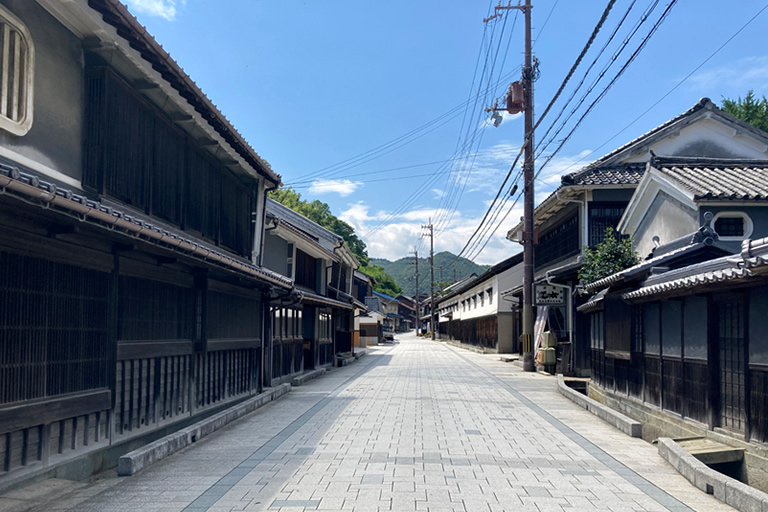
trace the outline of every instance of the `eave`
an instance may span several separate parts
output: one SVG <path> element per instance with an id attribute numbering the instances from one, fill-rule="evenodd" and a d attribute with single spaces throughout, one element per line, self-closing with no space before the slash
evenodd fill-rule
<path id="1" fill-rule="evenodd" d="M 108 56 L 110 61 L 116 65 L 122 60 L 143 75 L 144 88 L 135 83 L 136 88 L 150 99 L 152 94 L 162 93 L 174 106 L 168 116 L 178 120 L 177 125 L 188 133 L 192 124 L 203 132 L 212 155 L 226 166 L 254 177 L 262 177 L 276 186 L 281 184 L 281 179 L 244 139 L 226 118 L 194 82 L 124 6 L 118 0 L 36 0 L 44 8 L 82 41 L 86 50 Z"/>

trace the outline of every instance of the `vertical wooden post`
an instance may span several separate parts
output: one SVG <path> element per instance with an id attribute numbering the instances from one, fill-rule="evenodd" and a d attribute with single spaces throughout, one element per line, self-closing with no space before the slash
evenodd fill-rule
<path id="1" fill-rule="evenodd" d="M 107 384 L 110 390 L 110 413 L 107 417 L 108 444 L 113 444 L 115 437 L 115 409 L 117 389 L 117 366 L 118 362 L 117 353 L 120 328 L 119 309 L 119 281 L 120 255 L 116 246 L 113 250 L 113 267 L 109 278 L 108 299 L 108 332 L 106 366 L 105 372 L 107 380 Z"/>

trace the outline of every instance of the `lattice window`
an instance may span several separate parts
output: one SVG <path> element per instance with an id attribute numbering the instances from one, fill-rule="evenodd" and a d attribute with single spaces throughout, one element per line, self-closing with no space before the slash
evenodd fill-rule
<path id="1" fill-rule="evenodd" d="M 605 230 L 610 227 L 615 229 L 624 213 L 625 209 L 624 203 L 614 204 L 609 203 L 605 204 L 591 204 L 589 208 L 589 245 L 593 246 L 603 242 L 605 238 Z"/>
<path id="2" fill-rule="evenodd" d="M 741 240 L 749 237 L 752 233 L 754 227 L 751 218 L 746 214 L 742 212 L 720 212 L 714 218 L 712 224 L 719 237 L 723 240 Z"/>
<path id="3" fill-rule="evenodd" d="M 30 35 L 23 23 L 5 8 L 0 5 L 0 128 L 5 130 L 15 135 L 25 135 L 31 127 L 33 116 L 33 80 L 34 50 Z"/>
<path id="4" fill-rule="evenodd" d="M 539 238 L 539 242 L 535 249 L 535 265 L 542 265 L 564 257 L 570 256 L 579 252 L 579 225 L 577 215 L 573 215 Z"/>
<path id="5" fill-rule="evenodd" d="M 17 402 L 101 388 L 107 385 L 106 369 L 108 326 L 108 274 L 91 270 L 20 255 L 0 252 L 0 388 L 0 404 Z"/>

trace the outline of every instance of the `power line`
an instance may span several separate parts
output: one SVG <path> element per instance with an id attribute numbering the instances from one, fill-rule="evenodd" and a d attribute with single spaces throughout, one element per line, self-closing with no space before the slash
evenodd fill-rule
<path id="1" fill-rule="evenodd" d="M 616 0 L 610 0 L 597 24 L 593 30 L 590 37 L 566 76 L 557 92 L 550 102 L 534 127 L 534 131 L 546 116 L 554 104 L 557 100 L 597 36 L 614 5 Z M 473 239 L 481 229 L 496 204 L 522 154 L 526 145 L 530 142 L 530 134 L 526 134 L 526 139 L 502 184 L 480 223 L 454 261 L 466 251 Z M 452 261 L 449 265 L 454 263 Z"/>
<path id="2" fill-rule="evenodd" d="M 657 106 L 673 92 L 689 79 L 707 63 L 721 51 L 767 9 L 768 5 L 763 7 L 713 52 L 707 57 L 681 80 L 670 89 L 643 112 L 604 142 L 564 170 L 568 170 L 599 150 L 624 132 Z"/>
<path id="3" fill-rule="evenodd" d="M 541 172 L 560 150 L 569 139 L 585 118 L 602 99 L 644 48 L 649 40 L 665 20 L 672 8 L 676 5 L 678 0 L 671 0 L 667 7 L 660 17 L 635 51 L 630 57 L 611 81 L 590 105 L 571 130 L 561 142 L 553 153 L 550 154 L 544 163 L 539 168 L 536 174 L 538 176 Z"/>
<path id="4" fill-rule="evenodd" d="M 581 79 L 543 136 L 537 149 L 539 157 L 555 139 L 584 102 L 600 81 L 604 78 L 608 71 L 627 47 L 642 26 L 658 5 L 659 0 L 654 1 L 635 25 L 608 62 L 598 74 L 576 104 L 547 142 L 547 138 L 557 123 L 562 117 L 566 109 L 583 85 L 595 65 L 618 33 L 628 17 L 635 4 L 633 0 L 605 43 L 586 70 Z"/>
<path id="5" fill-rule="evenodd" d="M 452 220 L 455 213 L 455 208 L 459 205 L 469 179 L 477 159 L 476 151 L 472 151 L 477 138 L 477 147 L 479 148 L 485 131 L 476 128 L 469 142 L 469 150 L 465 159 L 465 166 L 464 179 L 460 186 L 458 184 L 462 173 L 457 172 L 454 179 L 449 186 L 448 194 L 442 198 L 438 206 L 445 214 L 439 213 L 435 221 L 439 234 L 446 229 Z M 487 93 L 490 89 L 490 83 L 496 64 L 503 39 L 503 35 L 506 28 L 507 18 L 505 16 L 501 31 L 501 36 L 496 50 L 488 77 L 488 86 L 486 86 L 486 96 L 483 100 L 487 100 Z M 507 55 L 518 17 L 516 12 L 508 39 L 508 43 L 502 61 L 502 69 Z M 481 120 L 485 110 L 481 106 L 477 113 L 477 123 Z M 480 134 L 479 138 L 476 136 Z"/>

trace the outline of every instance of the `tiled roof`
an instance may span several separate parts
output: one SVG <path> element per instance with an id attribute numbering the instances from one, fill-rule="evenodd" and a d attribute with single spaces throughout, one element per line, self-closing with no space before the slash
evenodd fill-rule
<path id="1" fill-rule="evenodd" d="M 650 164 L 654 169 L 677 182 L 684 188 L 693 193 L 695 200 L 719 199 L 724 200 L 768 200 L 768 160 L 724 159 L 700 158 L 689 157 L 685 158 L 673 157 L 653 157 Z"/>
<path id="2" fill-rule="evenodd" d="M 577 308 L 577 311 L 584 313 L 588 313 L 597 310 L 599 306 L 601 306 L 604 299 L 608 291 L 606 288 L 592 297 L 586 302 Z"/>
<path id="3" fill-rule="evenodd" d="M 760 274 L 764 275 L 768 273 L 768 237 L 757 240 L 745 240 L 742 245 L 742 250 L 740 254 L 723 257 L 686 267 L 651 277 L 645 281 L 644 286 L 631 292 L 625 293 L 622 297 L 626 300 L 636 299 L 673 291 L 707 285 L 744 279 Z"/>
<path id="4" fill-rule="evenodd" d="M 149 219 L 116 209 L 100 202 L 89 199 L 78 191 L 67 189 L 23 171 L 16 167 L 0 164 L 0 188 L 4 188 L 6 194 L 15 196 L 25 201 L 49 210 L 64 214 L 123 235 L 149 243 L 243 275 L 287 288 L 292 288 L 293 280 L 263 267 L 257 266 L 245 259 L 228 254 L 204 241 L 195 238 L 183 232 L 174 230 Z"/>
<path id="5" fill-rule="evenodd" d="M 655 267 L 662 266 L 682 256 L 710 247 L 717 242 L 717 234 L 712 231 L 711 228 L 704 227 L 694 233 L 680 238 L 688 242 L 684 245 L 662 253 L 635 265 L 584 286 L 585 290 L 592 292 L 609 286 L 625 279 L 637 276 Z M 664 248 L 667 246 L 661 246 L 659 250 Z"/>
<path id="6" fill-rule="evenodd" d="M 89 0 L 88 6 L 101 14 L 105 22 L 115 27 L 118 33 L 122 37 L 188 102 L 230 145 L 246 162 L 276 184 L 281 184 L 281 178 L 264 159 L 260 157 L 242 136 L 212 102 L 163 48 L 137 19 L 128 11 L 127 7 L 117 0 Z"/>
<path id="7" fill-rule="evenodd" d="M 646 167 L 646 163 L 633 163 L 621 165 L 611 166 L 597 168 L 593 167 L 587 167 L 577 172 L 563 176 L 561 181 L 563 185 L 568 186 L 574 185 L 579 186 L 621 185 L 637 185 L 640 181 L 644 173 Z"/>
<path id="8" fill-rule="evenodd" d="M 301 301 L 310 303 L 326 305 L 331 305 L 329 306 L 345 309 L 353 309 L 353 307 L 350 303 L 344 302 L 320 295 L 304 291 L 300 291 L 301 297 Z"/>
<path id="9" fill-rule="evenodd" d="M 375 291 L 373 291 L 373 294 L 377 296 L 386 300 L 390 301 L 399 302 L 395 298 L 383 293 Z"/>
<path id="10" fill-rule="evenodd" d="M 374 296 L 366 296 L 365 299 L 365 304 L 370 312 L 381 312 L 383 311 L 381 303 L 378 297 Z"/>
<path id="11" fill-rule="evenodd" d="M 291 224 L 305 232 L 316 239 L 323 238 L 334 244 L 338 244 L 343 241 L 342 237 L 318 224 L 297 212 L 277 201 L 271 198 L 267 198 L 266 203 L 266 209 L 267 215 L 269 215 Z"/>

